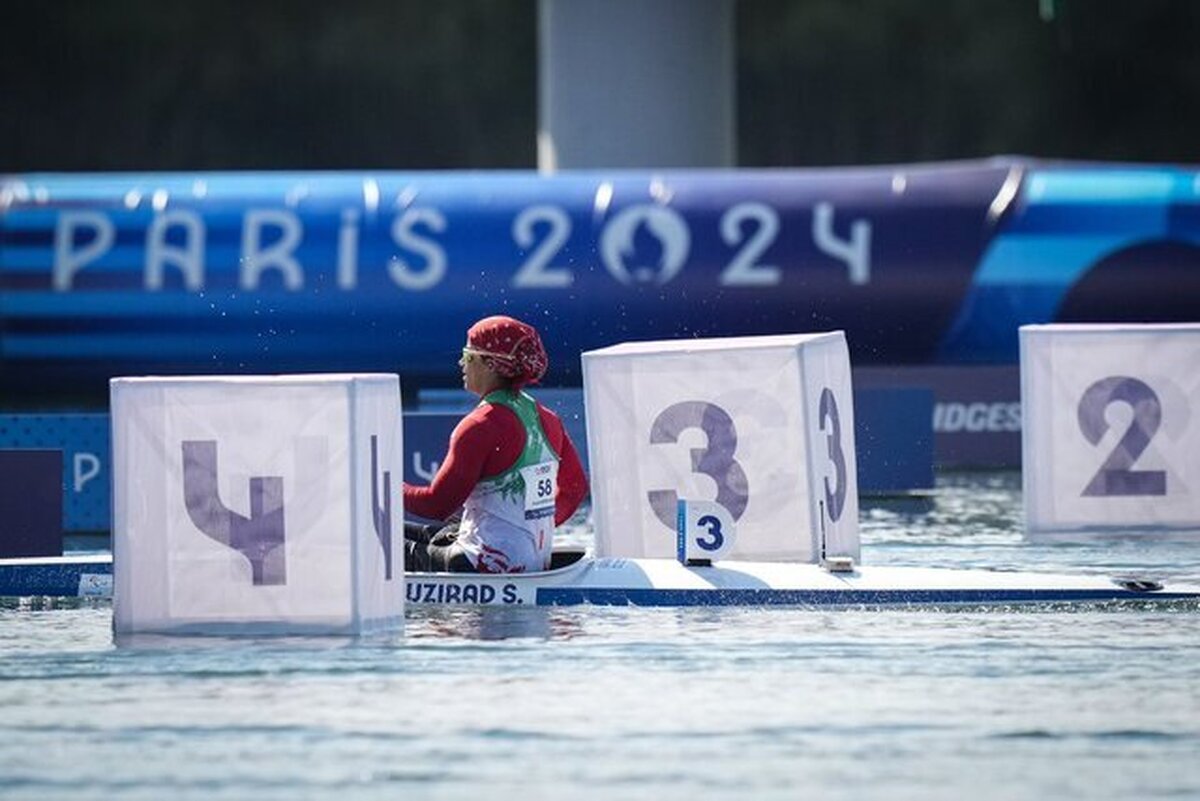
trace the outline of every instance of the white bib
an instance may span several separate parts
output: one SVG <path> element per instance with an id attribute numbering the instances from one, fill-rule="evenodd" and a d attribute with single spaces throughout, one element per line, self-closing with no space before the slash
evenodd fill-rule
<path id="1" fill-rule="evenodd" d="M 525 486 L 524 511 L 526 519 L 535 519 L 553 515 L 555 510 L 555 501 L 557 493 L 557 478 L 558 462 L 549 461 L 525 467 L 520 470 Z"/>

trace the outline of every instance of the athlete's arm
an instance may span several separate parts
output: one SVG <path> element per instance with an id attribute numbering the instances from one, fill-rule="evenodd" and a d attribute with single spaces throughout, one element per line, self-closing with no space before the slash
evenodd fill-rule
<path id="1" fill-rule="evenodd" d="M 445 520 L 458 510 L 480 480 L 503 472 L 514 464 L 524 446 L 524 433 L 515 415 L 502 407 L 486 404 L 478 407 L 460 421 L 451 436 L 447 454 L 429 486 L 425 487 L 403 484 L 404 512 L 435 520 Z M 508 414 L 495 414 L 497 407 Z"/>
<path id="2" fill-rule="evenodd" d="M 538 408 L 541 423 L 550 444 L 560 459 L 557 477 L 558 491 L 555 501 L 555 526 L 560 525 L 572 516 L 588 492 L 587 479 L 577 452 L 559 417 L 555 414 L 539 404 Z"/>
<path id="3" fill-rule="evenodd" d="M 556 499 L 555 525 L 560 525 L 570 518 L 588 493 L 587 479 L 580 460 L 571 439 L 564 432 L 563 447 L 560 456 L 558 479 L 558 492 Z"/>

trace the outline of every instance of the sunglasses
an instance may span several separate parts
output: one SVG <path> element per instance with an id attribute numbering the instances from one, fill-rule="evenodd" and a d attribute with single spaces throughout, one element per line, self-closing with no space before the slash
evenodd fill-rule
<path id="1" fill-rule="evenodd" d="M 477 358 L 484 357 L 492 357 L 506 360 L 510 360 L 512 357 L 508 355 L 475 349 L 465 346 L 462 350 L 462 355 L 460 360 L 460 364 L 467 364 Z"/>

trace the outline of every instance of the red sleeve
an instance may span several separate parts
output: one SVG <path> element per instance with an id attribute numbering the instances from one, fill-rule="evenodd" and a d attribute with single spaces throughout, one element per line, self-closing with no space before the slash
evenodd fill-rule
<path id="1" fill-rule="evenodd" d="M 546 434 L 551 446 L 559 457 L 558 484 L 558 492 L 556 500 L 555 525 L 560 525 L 570 518 L 588 493 L 587 478 L 575 448 L 559 417 L 555 414 L 539 404 L 538 409 L 543 430 Z"/>
<path id="2" fill-rule="evenodd" d="M 420 487 L 404 483 L 403 490 L 405 512 L 434 520 L 445 520 L 458 510 L 480 479 L 501 473 L 516 462 L 524 445 L 524 435 L 518 419 L 508 408 L 492 404 L 478 406 L 460 421 L 451 435 L 448 452 L 429 486 Z"/>

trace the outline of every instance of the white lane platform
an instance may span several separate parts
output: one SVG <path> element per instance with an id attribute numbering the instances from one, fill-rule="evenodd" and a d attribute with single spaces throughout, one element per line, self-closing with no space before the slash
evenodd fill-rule
<path id="1" fill-rule="evenodd" d="M 595 558 L 588 554 L 560 554 L 564 566 L 544 572 L 521 575 L 433 574 L 409 573 L 406 578 L 406 599 L 409 604 L 458 606 L 565 606 L 587 604 L 613 606 L 816 606 L 995 605 L 1119 601 L 1157 602 L 1200 598 L 1200 584 L 1160 582 L 1150 578 L 1116 577 L 960 569 L 863 566 L 836 572 L 817 564 L 724 561 L 700 568 L 661 558 Z M 0 596 L 58 596 L 109 597 L 112 589 L 112 561 L 109 555 L 0 560 Z"/>

